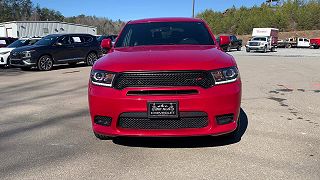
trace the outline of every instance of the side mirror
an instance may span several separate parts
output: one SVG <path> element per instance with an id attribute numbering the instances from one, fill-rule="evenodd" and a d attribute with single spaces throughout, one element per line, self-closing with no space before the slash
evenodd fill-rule
<path id="1" fill-rule="evenodd" d="M 112 48 L 112 43 L 111 39 L 107 38 L 109 39 L 103 39 L 101 43 L 101 47 L 104 49 L 107 49 L 108 50 Z"/>

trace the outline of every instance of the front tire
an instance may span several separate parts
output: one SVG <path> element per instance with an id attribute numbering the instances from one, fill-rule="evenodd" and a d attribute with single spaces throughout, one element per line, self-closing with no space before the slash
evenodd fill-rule
<path id="1" fill-rule="evenodd" d="M 263 50 L 264 53 L 268 52 L 267 51 L 267 46 L 265 46 Z"/>
<path id="2" fill-rule="evenodd" d="M 38 70 L 43 71 L 49 71 L 51 70 L 53 66 L 53 62 L 52 58 L 48 55 L 43 55 L 45 56 L 41 56 L 38 61 L 37 66 Z"/>
<path id="3" fill-rule="evenodd" d="M 86 60 L 86 64 L 89 66 L 93 66 L 93 65 L 98 58 L 96 54 L 97 53 L 91 52 L 87 55 Z"/>
<path id="4" fill-rule="evenodd" d="M 246 48 L 246 52 L 250 52 L 250 48 Z"/>
<path id="5" fill-rule="evenodd" d="M 231 50 L 231 48 L 229 44 L 226 49 L 226 52 L 230 52 Z"/>
<path id="6" fill-rule="evenodd" d="M 237 51 L 241 51 L 241 46 L 238 46 L 237 49 Z"/>

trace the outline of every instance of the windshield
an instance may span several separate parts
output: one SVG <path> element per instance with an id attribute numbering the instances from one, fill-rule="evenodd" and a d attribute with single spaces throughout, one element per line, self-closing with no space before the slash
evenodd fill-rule
<path id="1" fill-rule="evenodd" d="M 13 43 L 8 46 L 8 48 L 15 48 L 24 46 L 28 45 L 32 45 L 33 44 L 37 41 L 39 40 L 36 39 L 19 39 L 21 40 L 17 40 L 13 42 Z"/>
<path id="2" fill-rule="evenodd" d="M 205 23 L 199 22 L 155 22 L 157 23 L 152 23 L 130 24 L 126 25 L 117 42 L 115 47 L 142 46 L 151 45 L 183 45 L 187 44 L 192 45 L 214 45 L 214 41 L 211 36 L 204 24 Z"/>
<path id="3" fill-rule="evenodd" d="M 266 38 L 264 37 L 256 37 L 251 40 L 253 41 L 266 41 Z"/>
<path id="4" fill-rule="evenodd" d="M 37 45 L 51 45 L 61 36 L 59 35 L 50 35 L 46 36 L 34 44 Z"/>

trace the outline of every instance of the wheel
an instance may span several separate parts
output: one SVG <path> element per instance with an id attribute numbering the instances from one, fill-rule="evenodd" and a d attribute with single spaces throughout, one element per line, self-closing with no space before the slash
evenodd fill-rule
<path id="1" fill-rule="evenodd" d="M 112 138 L 112 137 L 99 134 L 94 132 L 94 134 L 96 137 L 97 138 L 101 140 L 111 140 Z"/>
<path id="2" fill-rule="evenodd" d="M 267 51 L 267 46 L 265 46 L 263 50 L 264 53 L 268 52 Z"/>
<path id="3" fill-rule="evenodd" d="M 32 68 L 30 67 L 20 67 L 21 70 L 26 71 L 28 71 Z"/>
<path id="4" fill-rule="evenodd" d="M 51 70 L 53 66 L 53 62 L 52 58 L 48 55 L 43 55 L 45 56 L 41 56 L 38 61 L 37 66 L 38 70 L 43 71 L 49 71 Z"/>
<path id="5" fill-rule="evenodd" d="M 231 51 L 231 47 L 228 45 L 226 49 L 226 52 L 230 52 Z"/>
<path id="6" fill-rule="evenodd" d="M 271 49 L 271 52 L 275 52 L 275 48 L 273 46 Z"/>
<path id="7" fill-rule="evenodd" d="M 241 46 L 238 46 L 237 49 L 237 51 L 241 51 Z"/>
<path id="8" fill-rule="evenodd" d="M 98 58 L 96 54 L 97 53 L 91 52 L 87 55 L 86 59 L 86 63 L 88 66 L 92 66 Z"/>
<path id="9" fill-rule="evenodd" d="M 289 44 L 285 47 L 287 48 L 291 48 L 292 46 L 293 45 Z"/>
<path id="10" fill-rule="evenodd" d="M 250 48 L 246 48 L 246 52 L 250 52 Z"/>

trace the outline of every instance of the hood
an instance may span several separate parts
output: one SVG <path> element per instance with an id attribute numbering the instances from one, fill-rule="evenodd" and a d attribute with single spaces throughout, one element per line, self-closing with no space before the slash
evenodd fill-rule
<path id="1" fill-rule="evenodd" d="M 32 45 L 30 46 L 24 46 L 16 48 L 11 52 L 20 52 L 33 50 L 38 48 L 42 46 Z"/>
<path id="2" fill-rule="evenodd" d="M 5 52 L 9 52 L 13 50 L 15 48 L 0 48 L 0 53 Z"/>
<path id="3" fill-rule="evenodd" d="M 137 71 L 149 71 L 182 70 L 210 70 L 228 67 L 237 65 L 236 64 L 232 56 L 225 53 L 218 49 L 213 46 L 199 46 L 189 45 L 184 46 L 181 45 L 177 46 L 144 46 L 123 48 L 119 48 L 112 50 L 112 52 L 103 57 L 96 62 L 93 68 L 96 69 L 110 71 L 114 72 Z"/>

